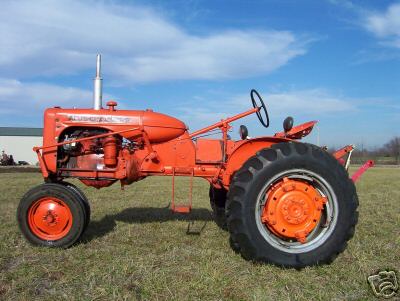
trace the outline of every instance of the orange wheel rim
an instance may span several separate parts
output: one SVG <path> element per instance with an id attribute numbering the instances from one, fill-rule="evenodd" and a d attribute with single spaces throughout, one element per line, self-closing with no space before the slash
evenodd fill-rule
<path id="1" fill-rule="evenodd" d="M 66 204 L 66 203 L 59 199 L 54 197 L 45 197 L 32 204 L 28 211 L 28 222 L 31 232 L 41 239 L 46 240 L 57 240 L 66 236 L 71 228 L 73 219 L 71 210 Z"/>
<path id="2" fill-rule="evenodd" d="M 322 196 L 317 189 L 305 181 L 299 180 L 289 179 L 285 177 L 273 186 L 271 187 L 266 196 L 266 204 L 262 213 L 261 220 L 266 225 L 269 230 L 279 237 L 286 239 L 294 239 L 302 243 L 306 243 L 308 234 L 312 232 L 319 223 L 324 206 L 328 199 Z"/>

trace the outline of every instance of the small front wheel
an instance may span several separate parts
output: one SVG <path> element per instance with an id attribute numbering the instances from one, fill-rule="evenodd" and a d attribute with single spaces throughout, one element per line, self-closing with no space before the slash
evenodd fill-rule
<path id="1" fill-rule="evenodd" d="M 66 248 L 72 245 L 78 240 L 85 228 L 85 209 L 78 195 L 62 184 L 46 183 L 33 188 L 26 193 L 21 200 L 17 212 L 17 220 L 22 233 L 29 242 L 35 245 Z"/>
<path id="2" fill-rule="evenodd" d="M 86 229 L 90 221 L 91 213 L 91 209 L 89 201 L 81 189 L 80 189 L 75 185 L 69 182 L 61 181 L 62 182 L 58 182 L 58 183 L 67 187 L 73 191 L 74 193 L 78 195 L 81 202 L 85 210 L 85 229 Z"/>

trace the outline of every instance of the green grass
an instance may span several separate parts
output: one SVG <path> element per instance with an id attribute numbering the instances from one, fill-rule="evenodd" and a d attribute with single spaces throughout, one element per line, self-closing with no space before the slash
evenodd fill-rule
<path id="1" fill-rule="evenodd" d="M 360 216 L 356 232 L 347 249 L 331 265 L 308 268 L 299 271 L 267 265 L 254 264 L 244 260 L 229 248 L 228 233 L 221 230 L 211 220 L 208 196 L 208 182 L 199 179 L 194 182 L 194 208 L 191 214 L 183 217 L 172 213 L 167 209 L 170 197 L 170 178 L 150 178 L 132 185 L 122 192 L 117 185 L 99 191 L 81 186 L 92 204 L 92 220 L 80 243 L 66 250 L 33 247 L 26 242 L 18 230 L 15 215 L 19 200 L 27 190 L 42 181 L 40 174 L 28 173 L 6 173 L 0 174 L 0 289 L 0 299 L 31 300 L 111 300 L 197 300 L 311 300 L 365 300 L 374 298 L 366 280 L 367 276 L 381 269 L 400 269 L 400 168 L 373 168 L 367 172 L 357 185 L 360 202 Z M 178 184 L 178 198 L 185 199 L 187 191 L 184 178 Z M 187 235 L 188 224 L 193 232 L 200 232 L 200 235 Z"/>

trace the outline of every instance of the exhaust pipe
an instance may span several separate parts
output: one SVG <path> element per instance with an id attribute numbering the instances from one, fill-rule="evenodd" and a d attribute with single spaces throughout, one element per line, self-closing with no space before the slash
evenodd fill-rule
<path id="1" fill-rule="evenodd" d="M 94 93 L 93 98 L 94 106 L 94 110 L 100 110 L 102 107 L 102 86 L 101 69 L 101 55 L 97 53 L 96 72 L 96 76 L 94 79 Z"/>

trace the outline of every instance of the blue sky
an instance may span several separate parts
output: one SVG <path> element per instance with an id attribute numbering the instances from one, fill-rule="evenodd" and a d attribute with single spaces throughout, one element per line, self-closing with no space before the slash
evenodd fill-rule
<path id="1" fill-rule="evenodd" d="M 190 1 L 186 0 L 154 1 L 12 1 L 2 0 L 0 4 L 0 126 L 42 126 L 42 113 L 44 108 L 57 105 L 64 107 L 90 107 L 92 103 L 92 79 L 94 75 L 95 53 L 101 53 L 103 57 L 104 103 L 108 98 L 117 100 L 120 108 L 131 109 L 149 108 L 178 117 L 186 122 L 192 130 L 250 108 L 249 91 L 254 87 L 262 94 L 270 112 L 271 124 L 269 129 L 262 128 L 254 115 L 242 121 L 249 126 L 251 136 L 268 135 L 281 130 L 283 119 L 289 115 L 295 117 L 295 124 L 317 119 L 320 125 L 307 140 L 313 143 L 323 144 L 337 146 L 352 143 L 361 146 L 375 147 L 400 134 L 400 1 L 282 0 L 247 1 Z"/>

